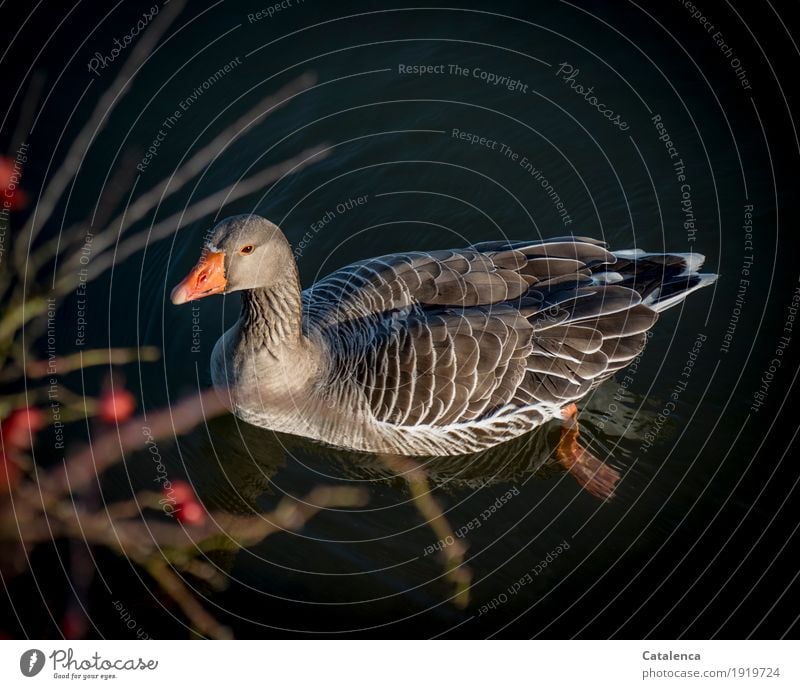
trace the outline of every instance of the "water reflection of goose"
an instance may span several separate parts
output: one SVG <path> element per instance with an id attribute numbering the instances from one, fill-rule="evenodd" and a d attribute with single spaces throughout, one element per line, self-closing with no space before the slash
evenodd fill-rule
<path id="1" fill-rule="evenodd" d="M 278 433 L 250 425 L 237 423 L 231 416 L 211 421 L 210 435 L 197 434 L 182 441 L 182 452 L 203 459 L 190 467 L 191 482 L 207 507 L 235 513 L 250 513 L 263 507 L 265 500 L 278 499 L 282 493 L 304 493 L 309 482 L 327 484 L 343 482 L 360 484 L 370 489 L 384 483 L 403 483 L 381 455 L 345 450 L 318 444 L 301 437 Z M 495 484 L 520 482 L 533 475 L 544 479 L 562 471 L 554 456 L 557 439 L 545 428 L 479 452 L 466 455 L 417 458 L 433 486 L 447 490 L 474 489 Z M 272 482 L 276 476 L 280 487 L 276 489 Z"/>
<path id="2" fill-rule="evenodd" d="M 184 455 L 200 458 L 190 468 L 191 480 L 208 508 L 248 514 L 263 507 L 264 498 L 277 499 L 284 492 L 302 494 L 310 483 L 355 482 L 369 488 L 384 483 L 398 483 L 397 475 L 379 455 L 340 449 L 312 442 L 300 436 L 279 433 L 238 422 L 234 417 L 226 416 L 210 421 L 209 430 L 186 436 L 180 441 Z M 447 491 L 473 490 L 497 484 L 520 484 L 531 478 L 546 480 L 559 476 L 564 470 L 557 458 L 559 434 L 555 424 L 550 424 L 508 441 L 475 453 L 456 456 L 418 457 L 417 461 L 424 468 L 432 486 Z M 585 412 L 594 447 L 616 457 L 619 465 L 630 459 L 631 445 L 640 440 L 656 413 L 655 408 L 642 407 L 644 401 L 629 391 L 621 393 L 612 388 L 601 388 L 589 398 Z M 281 488 L 276 491 L 272 480 L 280 473 Z M 610 404 L 616 410 L 612 419 L 607 416 Z M 596 435 L 602 430 L 602 439 Z"/>
<path id="3" fill-rule="evenodd" d="M 251 424 L 359 451 L 422 457 L 473 454 L 523 435 L 553 418 L 566 421 L 555 457 L 589 491 L 604 498 L 612 495 L 619 475 L 579 444 L 575 403 L 639 355 L 659 312 L 682 301 L 689 293 L 716 280 L 716 275 L 696 273 L 704 260 L 700 254 L 649 254 L 639 251 L 608 251 L 602 242 L 578 236 L 539 241 L 494 241 L 456 250 L 395 254 L 361 261 L 335 272 L 301 293 L 292 249 L 278 227 L 257 216 L 237 216 L 221 222 L 214 230 L 197 265 L 171 293 L 175 305 L 212 294 L 242 291 L 242 311 L 238 322 L 217 342 L 211 361 L 214 384 L 226 388 L 233 413 Z"/>

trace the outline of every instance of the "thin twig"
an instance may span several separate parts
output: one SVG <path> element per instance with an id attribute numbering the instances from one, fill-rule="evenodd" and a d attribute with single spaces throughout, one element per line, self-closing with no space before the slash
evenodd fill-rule
<path id="1" fill-rule="evenodd" d="M 245 131 L 261 118 L 270 115 L 287 104 L 297 95 L 311 87 L 316 81 L 315 75 L 305 73 L 265 98 L 257 105 L 215 137 L 211 142 L 198 151 L 174 173 L 140 196 L 112 221 L 104 224 L 111 228 L 117 228 L 116 235 L 121 236 L 132 226 L 169 197 L 175 194 L 206 168 L 211 162 L 217 158 Z M 93 238 L 93 252 L 100 252 L 112 245 L 115 237 L 114 232 L 108 232 Z M 78 226 L 67 231 L 67 241 L 79 241 L 84 234 L 82 227 Z"/>
<path id="2" fill-rule="evenodd" d="M 215 389 L 210 389 L 184 399 L 167 408 L 148 413 L 147 417 L 139 416 L 114 429 L 103 432 L 90 444 L 66 458 L 63 470 L 48 473 L 40 479 L 40 490 L 47 499 L 54 500 L 72 491 L 81 491 L 101 473 L 114 464 L 127 452 L 144 448 L 149 438 L 161 438 L 185 433 L 202 420 L 212 418 L 227 411 Z M 143 428 L 148 428 L 147 434 L 143 433 Z"/>
<path id="3" fill-rule="evenodd" d="M 37 205 L 23 229 L 15 246 L 15 261 L 22 271 L 30 248 L 38 234 L 50 218 L 58 200 L 79 169 L 85 153 L 91 143 L 106 126 L 110 114 L 116 105 L 128 91 L 135 75 L 141 66 L 152 53 L 155 46 L 174 21 L 185 5 L 185 0 L 172 0 L 159 14 L 137 41 L 110 87 L 102 93 L 91 115 L 73 141 L 62 163 L 40 195 Z"/>
<path id="4" fill-rule="evenodd" d="M 94 349 L 76 352 L 68 355 L 60 356 L 48 361 L 35 361 L 28 363 L 26 370 L 27 375 L 34 378 L 44 377 L 56 373 L 60 375 L 84 368 L 105 365 L 120 365 L 137 361 L 144 362 L 154 362 L 160 359 L 160 349 L 153 346 L 145 346 L 140 348 L 120 348 Z M 0 376 L 0 381 L 8 379 Z"/>
<path id="5" fill-rule="evenodd" d="M 178 605 L 187 617 L 195 631 L 201 636 L 216 639 L 233 639 L 231 629 L 221 624 L 209 613 L 202 606 L 192 594 L 180 578 L 169 567 L 165 562 L 155 560 L 147 563 L 146 568 L 148 572 L 159 585 Z"/>
<path id="6" fill-rule="evenodd" d="M 466 547 L 455 534 L 441 507 L 431 491 L 426 473 L 422 467 L 410 458 L 397 455 L 382 455 L 381 458 L 389 469 L 404 479 L 408 486 L 415 506 L 439 540 L 445 560 L 445 577 L 455 586 L 456 592 L 452 603 L 461 609 L 469 605 L 472 576 L 471 570 L 463 564 Z"/>
<path id="7" fill-rule="evenodd" d="M 367 492 L 360 488 L 325 486 L 315 488 L 302 501 L 285 497 L 273 512 L 246 516 L 217 512 L 212 513 L 204 524 L 186 527 L 170 521 L 143 519 L 136 502 L 151 503 L 156 494 L 142 493 L 133 500 L 111 506 L 108 510 L 92 512 L 66 498 L 52 503 L 47 508 L 48 522 L 36 516 L 46 502 L 37 499 L 35 491 L 18 491 L 14 506 L 15 519 L 1 513 L 0 526 L 14 522 L 18 531 L 0 532 L 0 541 L 21 542 L 27 545 L 61 537 L 78 538 L 87 543 L 112 549 L 143 567 L 176 602 L 199 634 L 213 638 L 231 638 L 231 632 L 206 611 L 171 567 L 176 567 L 220 587 L 223 582 L 217 570 L 196 559 L 198 554 L 216 550 L 233 551 L 258 543 L 278 531 L 297 531 L 323 509 L 361 506 L 366 502 Z"/>

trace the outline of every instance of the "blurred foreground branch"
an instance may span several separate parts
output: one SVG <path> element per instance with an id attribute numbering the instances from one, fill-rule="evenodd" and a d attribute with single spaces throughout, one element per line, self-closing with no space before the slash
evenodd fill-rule
<path id="1" fill-rule="evenodd" d="M 219 112 L 200 132 L 172 173 L 145 190 L 137 189 L 143 178 L 133 172 L 133 151 L 122 151 L 114 157 L 92 213 L 62 230 L 76 177 L 93 146 L 146 63 L 179 32 L 168 33 L 187 4 L 184 0 L 170 0 L 135 41 L 108 89 L 100 93 L 77 134 L 66 145 L 52 174 L 49 169 L 34 200 L 23 190 L 25 163 L 35 147 L 27 144 L 44 81 L 40 74 L 31 81 L 12 143 L 22 142 L 15 156 L 0 156 L 0 188 L 4 202 L 0 233 L 5 243 L 0 251 L 0 552 L 0 578 L 5 585 L 10 577 L 29 574 L 31 551 L 66 539 L 73 555 L 64 563 L 81 612 L 95 560 L 75 556 L 79 544 L 112 550 L 146 570 L 180 608 L 197 635 L 225 639 L 231 633 L 201 606 L 184 579 L 189 576 L 222 586 L 220 572 L 203 558 L 212 551 L 233 551 L 255 544 L 275 533 L 299 529 L 321 509 L 362 505 L 366 495 L 351 488 L 317 487 L 302 499 L 285 498 L 273 511 L 243 516 L 207 511 L 187 482 L 165 479 L 162 493 L 139 492 L 129 500 L 104 504 L 101 485 L 105 473 L 159 438 L 169 442 L 226 410 L 213 390 L 186 397 L 173 405 L 134 416 L 138 401 L 119 379 L 114 366 L 155 361 L 160 356 L 156 347 L 113 347 L 57 351 L 56 324 L 66 297 L 85 298 L 85 285 L 153 243 L 169 237 L 189 223 L 218 216 L 227 205 L 276 184 L 328 155 L 327 146 L 312 146 L 287 159 L 262 164 L 283 140 L 270 142 L 259 152 L 246 174 L 209 193 L 195 195 L 208 169 L 236 142 L 317 82 L 312 74 L 304 74 L 266 95 L 243 115 L 231 118 L 233 102 Z M 106 367 L 106 381 L 100 391 L 86 393 L 85 368 Z M 88 444 L 74 449 L 64 440 L 66 429 L 86 431 Z M 158 215 L 166 198 L 179 207 L 178 192 L 189 192 L 181 210 Z M 64 376 L 80 372 L 81 394 L 67 388 Z M 63 633 L 81 636 L 87 629 L 73 621 L 62 623 Z M 43 449 L 45 435 L 65 457 Z M 224 125 L 205 142 L 201 141 L 219 121 Z"/>
<path id="2" fill-rule="evenodd" d="M 472 573 L 469 567 L 464 564 L 464 556 L 466 552 L 466 546 L 455 534 L 440 505 L 432 493 L 426 472 L 419 464 L 410 458 L 396 455 L 384 455 L 380 458 L 390 470 L 404 480 L 409 488 L 413 503 L 427 524 L 433 531 L 442 547 L 445 564 L 444 578 L 455 587 L 453 602 L 458 608 L 466 608 L 469 603 Z"/>
<path id="3" fill-rule="evenodd" d="M 176 482 L 167 498 L 161 493 L 141 492 L 129 501 L 92 507 L 91 494 L 103 473 L 125 458 L 126 453 L 142 449 L 152 440 L 172 438 L 225 411 L 216 393 L 210 390 L 182 400 L 171 407 L 129 420 L 117 428 L 106 428 L 90 445 L 69 454 L 62 465 L 45 471 L 15 457 L 5 462 L 6 482 L 0 494 L 0 574 L 5 578 L 22 573 L 31 551 L 39 545 L 51 543 L 57 539 L 69 539 L 97 547 L 109 548 L 144 568 L 177 603 L 198 635 L 211 638 L 229 638 L 232 634 L 201 606 L 178 571 L 219 586 L 216 568 L 203 567 L 203 556 L 216 551 L 234 551 L 257 544 L 277 532 L 299 530 L 322 509 L 362 506 L 366 500 L 365 490 L 348 487 L 316 487 L 302 499 L 284 498 L 273 511 L 243 516 L 222 512 L 206 512 L 187 483 Z M 4 452 L 15 442 L 23 442 L 16 449 L 18 456 L 25 444 L 25 436 L 7 426 L 2 433 Z"/>

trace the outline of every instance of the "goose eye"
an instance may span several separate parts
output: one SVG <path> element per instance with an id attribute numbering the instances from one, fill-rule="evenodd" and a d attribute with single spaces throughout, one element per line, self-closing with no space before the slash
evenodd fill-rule
<path id="1" fill-rule="evenodd" d="M 240 253 L 245 255 L 250 254 L 254 251 L 254 246 L 252 245 L 246 245 L 242 247 L 241 246 Z"/>

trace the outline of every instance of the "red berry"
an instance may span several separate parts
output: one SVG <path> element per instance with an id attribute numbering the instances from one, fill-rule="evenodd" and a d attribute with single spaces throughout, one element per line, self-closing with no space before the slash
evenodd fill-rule
<path id="1" fill-rule="evenodd" d="M 182 504 L 196 500 L 195 494 L 190 484 L 185 481 L 177 480 L 172 482 L 171 487 L 171 491 L 166 491 L 169 495 L 171 492 L 171 498 L 178 504 Z"/>
<path id="2" fill-rule="evenodd" d="M 32 438 L 44 425 L 44 415 L 40 409 L 32 407 L 27 407 L 13 410 L 2 422 L 1 426 L 3 442 L 7 449 L 25 449 L 31 446 Z"/>
<path id="3" fill-rule="evenodd" d="M 12 211 L 19 211 L 26 207 L 28 203 L 28 195 L 21 189 L 18 188 L 11 192 L 10 200 L 7 195 L 5 199 L 9 201 L 9 209 Z"/>
<path id="4" fill-rule="evenodd" d="M 205 513 L 202 507 L 196 500 L 179 506 L 176 510 L 176 517 L 180 522 L 191 525 L 197 525 L 202 524 L 205 520 Z"/>
<path id="5" fill-rule="evenodd" d="M 86 621 L 80 611 L 71 609 L 66 611 L 62 619 L 61 628 L 66 639 L 81 639 L 85 637 L 86 629 Z"/>
<path id="6" fill-rule="evenodd" d="M 0 453 L 0 495 L 10 492 L 16 485 L 19 482 L 21 471 L 18 465 L 4 453 Z"/>
<path id="7" fill-rule="evenodd" d="M 0 190 L 5 191 L 11 183 L 13 174 L 13 164 L 10 158 L 4 156 L 0 156 Z"/>
<path id="8" fill-rule="evenodd" d="M 0 156 L 0 188 L 4 201 L 9 203 L 9 208 L 14 211 L 19 210 L 27 204 L 28 197 L 23 190 L 19 188 L 19 171 L 15 172 L 13 160 L 5 156 Z"/>
<path id="9" fill-rule="evenodd" d="M 106 423 L 112 424 L 119 423 L 127 419 L 132 415 L 136 408 L 136 404 L 135 397 L 127 390 L 123 388 L 112 389 L 108 388 L 101 395 L 99 401 L 99 417 Z"/>
<path id="10" fill-rule="evenodd" d="M 169 490 L 165 489 L 163 492 L 165 497 L 174 503 L 173 515 L 182 523 L 190 525 L 196 525 L 204 523 L 206 514 L 204 509 L 198 500 L 190 484 L 182 480 L 177 480 L 172 482 Z"/>

